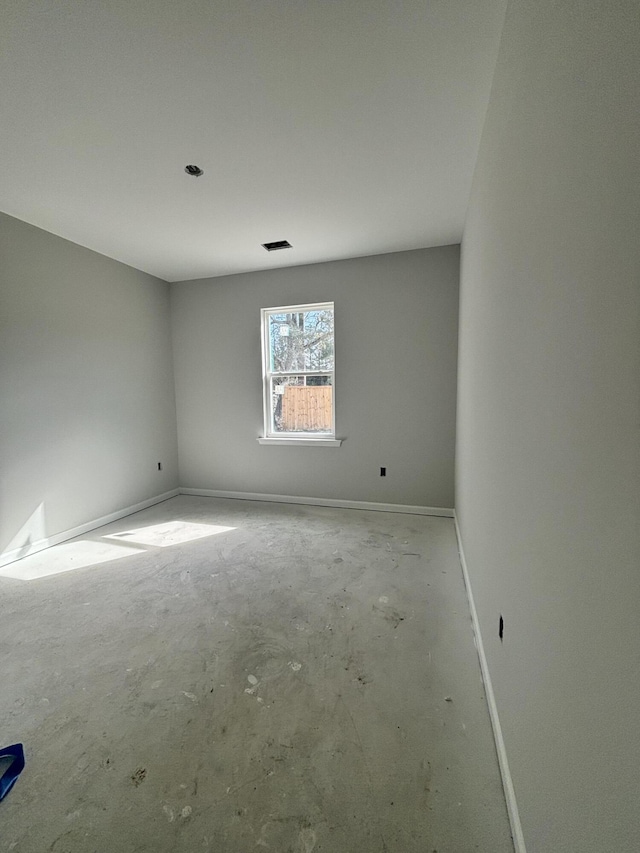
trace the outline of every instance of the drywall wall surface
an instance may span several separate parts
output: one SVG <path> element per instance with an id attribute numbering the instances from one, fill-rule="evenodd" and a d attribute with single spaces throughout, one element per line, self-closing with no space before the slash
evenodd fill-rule
<path id="1" fill-rule="evenodd" d="M 0 553 L 46 538 L 177 487 L 177 455 L 168 284 L 8 216 L 0 214 Z"/>
<path id="2" fill-rule="evenodd" d="M 447 507 L 452 506 L 455 433 L 455 403 L 459 246 L 437 248 L 180 283 L 171 285 L 181 487 Z M 259 446 L 257 439 L 262 433 L 262 396 L 260 308 L 320 302 L 335 302 L 336 393 L 336 434 L 345 440 L 340 448 Z M 381 466 L 387 467 L 387 477 L 380 477 Z"/>
<path id="3" fill-rule="evenodd" d="M 515 0 L 509 4 L 462 245 L 456 507 L 523 826 L 528 853 L 637 852 L 640 835 L 640 368 L 640 209 L 639 205 L 640 21 L 637 2 Z M 497 637 L 499 614 L 505 619 L 503 643 Z"/>

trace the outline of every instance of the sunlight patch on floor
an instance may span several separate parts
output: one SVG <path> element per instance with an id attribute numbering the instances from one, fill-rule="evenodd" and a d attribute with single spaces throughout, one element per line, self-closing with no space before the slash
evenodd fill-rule
<path id="1" fill-rule="evenodd" d="M 34 580 L 143 553 L 150 548 L 164 548 L 238 529 L 233 527 L 176 520 L 115 533 L 107 534 L 99 538 L 78 540 L 54 546 L 1 567 L 0 576 L 21 580 Z"/>
<path id="2" fill-rule="evenodd" d="M 120 542 L 159 547 L 165 547 L 234 530 L 237 528 L 176 520 L 136 529 L 106 535 L 104 539 L 112 539 Z"/>
<path id="3" fill-rule="evenodd" d="M 0 569 L 1 576 L 22 580 L 33 580 L 119 559 L 141 553 L 141 549 L 125 545 L 91 540 L 81 540 L 57 545 L 9 564 Z"/>

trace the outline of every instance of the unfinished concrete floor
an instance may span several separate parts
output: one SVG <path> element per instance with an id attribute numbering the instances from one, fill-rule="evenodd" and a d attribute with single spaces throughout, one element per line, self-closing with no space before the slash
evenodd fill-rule
<path id="1" fill-rule="evenodd" d="M 26 748 L 27 768 L 0 807 L 0 850 L 18 853 L 163 853 L 173 851 L 332 853 L 505 853 L 513 850 L 451 519 L 181 496 L 0 570 L 2 674 L 0 697 L 1 746 L 22 740 Z"/>

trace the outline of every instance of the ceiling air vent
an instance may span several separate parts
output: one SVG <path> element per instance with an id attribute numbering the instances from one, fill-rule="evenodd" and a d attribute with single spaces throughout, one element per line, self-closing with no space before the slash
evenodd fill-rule
<path id="1" fill-rule="evenodd" d="M 292 248 L 291 244 L 286 240 L 279 240 L 281 241 L 268 242 L 261 245 L 269 252 L 277 250 L 284 249 Z"/>

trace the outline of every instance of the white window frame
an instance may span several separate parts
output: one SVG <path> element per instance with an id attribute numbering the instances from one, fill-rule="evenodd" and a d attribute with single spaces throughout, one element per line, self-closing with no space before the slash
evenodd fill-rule
<path id="1" fill-rule="evenodd" d="M 336 416 L 335 375 L 335 306 L 333 302 L 323 302 L 261 309 L 262 390 L 263 398 L 263 435 L 257 439 L 263 445 L 284 446 L 288 445 L 334 447 L 340 446 L 341 440 L 336 438 L 335 420 Z M 289 313 L 304 313 L 309 311 L 331 309 L 333 313 L 334 323 L 334 361 L 332 370 L 311 370 L 271 371 L 269 332 L 269 317 L 274 314 Z M 273 426 L 272 393 L 272 383 L 274 378 L 292 375 L 298 376 L 313 375 L 326 375 L 331 377 L 332 397 L 332 420 L 331 433 L 275 432 Z"/>

